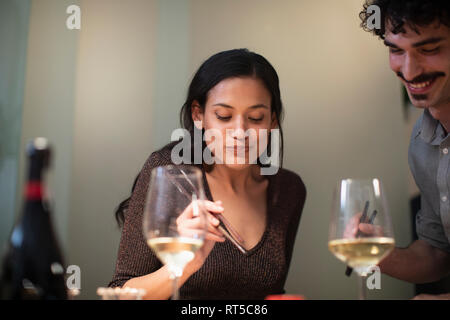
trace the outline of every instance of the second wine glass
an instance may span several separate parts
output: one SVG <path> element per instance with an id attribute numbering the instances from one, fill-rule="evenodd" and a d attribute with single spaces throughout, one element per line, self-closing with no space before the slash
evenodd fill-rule
<path id="1" fill-rule="evenodd" d="M 365 278 L 372 269 L 376 265 L 391 252 L 395 245 L 392 225 L 382 185 L 379 179 L 345 179 L 340 181 L 335 190 L 329 231 L 329 249 L 337 258 L 345 263 L 358 274 L 359 288 L 359 299 L 365 299 L 366 293 L 366 287 Z M 352 270 L 347 269 L 347 276 Z"/>

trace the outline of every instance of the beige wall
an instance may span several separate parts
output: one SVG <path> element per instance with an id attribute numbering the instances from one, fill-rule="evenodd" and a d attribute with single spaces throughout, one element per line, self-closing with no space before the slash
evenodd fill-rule
<path id="1" fill-rule="evenodd" d="M 35 28 L 30 34 L 24 121 L 24 140 L 40 132 L 56 142 L 57 152 L 53 184 L 58 214 L 66 212 L 66 222 L 58 225 L 66 243 L 68 262 L 82 267 L 82 298 L 96 298 L 95 289 L 108 283 L 113 273 L 120 235 L 113 219 L 113 212 L 117 204 L 128 195 L 134 178 L 150 152 L 170 139 L 171 130 L 178 125 L 178 114 L 192 76 L 202 61 L 220 50 L 245 47 L 264 55 L 278 70 L 285 109 L 285 166 L 301 175 L 308 189 L 308 196 L 297 238 L 294 255 L 286 288 L 289 293 L 298 293 L 317 299 L 356 298 L 356 280 L 344 276 L 345 267 L 327 249 L 327 234 L 333 188 L 338 179 L 345 177 L 380 177 L 386 186 L 398 244 L 404 246 L 410 242 L 406 140 L 401 105 L 400 85 L 388 67 L 386 50 L 380 41 L 359 29 L 358 14 L 362 0 L 328 1 L 211 0 L 165 1 L 79 0 L 82 11 L 82 30 L 70 32 L 58 25 L 51 28 L 50 21 L 66 16 L 61 0 L 33 0 L 30 24 Z M 382 276 L 382 291 L 371 293 L 374 298 L 410 298 L 413 293 L 411 285 Z M 56 33 L 58 40 L 48 37 Z"/>
<path id="2" fill-rule="evenodd" d="M 74 141 L 73 149 L 69 233 L 69 262 L 80 266 L 82 274 L 82 298 L 96 298 L 96 287 L 106 286 L 111 279 L 115 266 L 120 233 L 113 219 L 113 213 L 119 202 L 129 195 L 134 177 L 139 171 L 152 149 L 152 105 L 155 70 L 155 1 L 135 0 L 132 5 L 121 0 L 85 0 L 81 2 L 82 14 L 82 22 L 77 53 L 77 72 L 75 86 Z"/>
<path id="3" fill-rule="evenodd" d="M 184 101 L 191 76 L 189 61 L 190 57 L 190 10 L 190 1 L 176 1 L 158 0 L 156 6 L 158 12 L 153 15 L 156 20 L 156 40 L 154 57 L 155 61 L 154 83 L 153 90 L 154 98 L 151 106 L 154 113 L 152 132 L 153 132 L 154 147 L 158 148 L 170 142 L 171 132 L 180 126 L 179 117 L 179 111 Z"/>

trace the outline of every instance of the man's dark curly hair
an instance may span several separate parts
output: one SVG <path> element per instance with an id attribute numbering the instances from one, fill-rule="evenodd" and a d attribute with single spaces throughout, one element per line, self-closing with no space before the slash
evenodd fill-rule
<path id="1" fill-rule="evenodd" d="M 393 27 L 389 31 L 396 34 L 405 32 L 404 26 L 405 24 L 418 33 L 418 27 L 423 27 L 435 22 L 442 24 L 450 28 L 450 0 L 366 0 L 363 9 L 359 15 L 362 21 L 360 26 L 366 31 L 371 32 L 383 39 L 385 35 L 387 22 Z M 373 12 L 367 12 L 367 8 L 372 5 L 376 5 L 380 8 L 381 14 L 381 28 L 376 28 L 372 29 L 367 26 L 368 19 L 372 16 Z"/>

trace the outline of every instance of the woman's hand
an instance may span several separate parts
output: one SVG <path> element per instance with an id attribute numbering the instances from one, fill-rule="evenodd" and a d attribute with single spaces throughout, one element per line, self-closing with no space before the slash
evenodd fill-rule
<path id="1" fill-rule="evenodd" d="M 215 242 L 222 242 L 226 240 L 223 235 L 217 228 L 221 222 L 213 215 L 220 214 L 224 211 L 221 201 L 212 202 L 205 200 L 196 200 L 191 203 L 177 219 L 177 225 L 178 233 L 182 236 L 192 237 L 196 234 L 204 232 L 204 223 L 206 223 L 206 232 L 203 246 L 197 251 L 193 260 L 186 266 L 186 270 L 191 269 L 193 273 L 200 269 L 206 259 L 214 246 Z M 200 208 L 204 209 L 206 221 L 200 217 L 197 212 Z"/>
<path id="2" fill-rule="evenodd" d="M 174 226 L 169 226 L 175 228 L 179 232 L 180 236 L 192 237 L 199 233 L 205 234 L 205 219 L 202 219 L 197 213 L 201 209 L 208 211 L 206 214 L 206 223 L 207 229 L 203 246 L 195 253 L 194 259 L 187 264 L 178 283 L 179 287 L 194 273 L 201 267 L 211 251 L 216 242 L 221 242 L 225 240 L 222 234 L 217 228 L 219 221 L 214 216 L 215 214 L 222 213 L 224 210 L 220 202 L 201 201 L 197 200 L 191 203 L 176 220 Z M 172 273 L 169 269 L 167 264 L 159 269 L 149 274 L 129 279 L 124 285 L 124 287 L 139 288 L 144 288 L 147 292 L 145 299 L 166 299 L 170 297 L 172 293 Z"/>

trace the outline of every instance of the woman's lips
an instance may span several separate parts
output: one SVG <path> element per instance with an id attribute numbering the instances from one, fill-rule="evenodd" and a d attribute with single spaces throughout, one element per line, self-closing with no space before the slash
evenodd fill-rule
<path id="1" fill-rule="evenodd" d="M 250 150 L 253 150 L 253 147 L 245 146 L 229 146 L 231 147 L 226 147 L 226 152 L 237 154 L 240 154 L 245 153 L 245 154 L 249 153 Z"/>
<path id="2" fill-rule="evenodd" d="M 226 147 L 227 150 L 231 151 L 235 150 L 233 151 L 241 151 L 243 150 L 248 151 L 249 149 L 249 147 L 247 146 L 245 147 Z"/>

